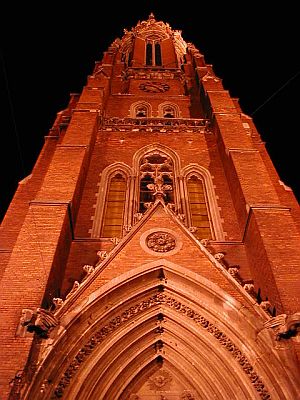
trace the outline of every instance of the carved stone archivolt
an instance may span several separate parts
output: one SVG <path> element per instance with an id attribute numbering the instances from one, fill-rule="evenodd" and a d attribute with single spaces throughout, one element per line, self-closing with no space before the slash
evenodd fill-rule
<path id="1" fill-rule="evenodd" d="M 271 398 L 270 394 L 266 388 L 262 380 L 255 370 L 248 359 L 243 353 L 223 331 L 213 323 L 212 323 L 205 317 L 187 305 L 179 301 L 173 297 L 161 291 L 140 302 L 132 306 L 121 314 L 112 319 L 107 324 L 103 326 L 90 337 L 77 353 L 63 374 L 58 384 L 54 390 L 53 398 L 62 398 L 65 390 L 68 387 L 78 371 L 82 366 L 85 360 L 93 353 L 97 346 L 117 330 L 121 325 L 134 318 L 138 315 L 158 305 L 163 305 L 179 313 L 203 329 L 217 341 L 231 356 L 240 366 L 259 395 L 262 399 L 267 400 Z M 167 383 L 167 377 L 162 375 L 162 378 L 151 383 L 155 386 Z"/>
<path id="2" fill-rule="evenodd" d="M 159 232 L 155 232 L 151 234 L 147 237 L 146 241 L 147 247 L 156 252 L 164 253 L 170 251 L 174 249 L 176 245 L 176 241 L 174 236 L 169 233 L 160 231 Z"/>

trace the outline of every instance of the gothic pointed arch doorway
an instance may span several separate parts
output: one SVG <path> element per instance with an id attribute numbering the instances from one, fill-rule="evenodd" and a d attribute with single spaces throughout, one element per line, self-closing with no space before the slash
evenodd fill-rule
<path id="1" fill-rule="evenodd" d="M 88 399 L 118 400 L 205 399 L 272 399 L 290 399 L 295 398 L 296 389 L 290 377 L 276 356 L 269 333 L 263 329 L 264 316 L 262 312 L 249 304 L 243 305 L 215 284 L 195 273 L 164 259 L 160 259 L 136 268 L 110 281 L 95 292 L 89 294 L 84 302 L 71 310 L 66 303 L 60 313 L 60 324 L 55 335 L 49 341 L 41 357 L 38 369 L 27 392 L 26 399 Z"/>

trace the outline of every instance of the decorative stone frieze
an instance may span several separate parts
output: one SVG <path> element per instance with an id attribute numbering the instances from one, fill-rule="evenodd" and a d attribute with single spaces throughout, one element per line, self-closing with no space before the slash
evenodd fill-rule
<path id="1" fill-rule="evenodd" d="M 204 133 L 209 132 L 209 121 L 206 119 L 199 119 L 171 118 L 129 118 L 112 117 L 108 118 L 103 118 L 102 129 L 113 131 L 131 131 L 136 132 L 140 131 L 163 132 L 167 132 L 178 131 L 179 128 L 180 132 L 200 133 Z"/>

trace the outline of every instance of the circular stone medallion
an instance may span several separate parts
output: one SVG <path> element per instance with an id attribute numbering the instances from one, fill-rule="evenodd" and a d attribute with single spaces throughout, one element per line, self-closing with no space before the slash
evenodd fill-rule
<path id="1" fill-rule="evenodd" d="M 176 245 L 176 241 L 174 236 L 169 233 L 160 231 L 152 233 L 151 234 L 147 236 L 146 241 L 148 248 L 155 252 L 162 253 L 168 252 L 174 249 Z"/>

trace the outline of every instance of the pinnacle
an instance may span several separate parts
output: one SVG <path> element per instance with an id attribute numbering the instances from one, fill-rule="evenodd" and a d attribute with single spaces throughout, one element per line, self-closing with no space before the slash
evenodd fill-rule
<path id="1" fill-rule="evenodd" d="M 152 11 L 149 15 L 148 20 L 155 20 L 155 17 L 153 12 Z"/>

